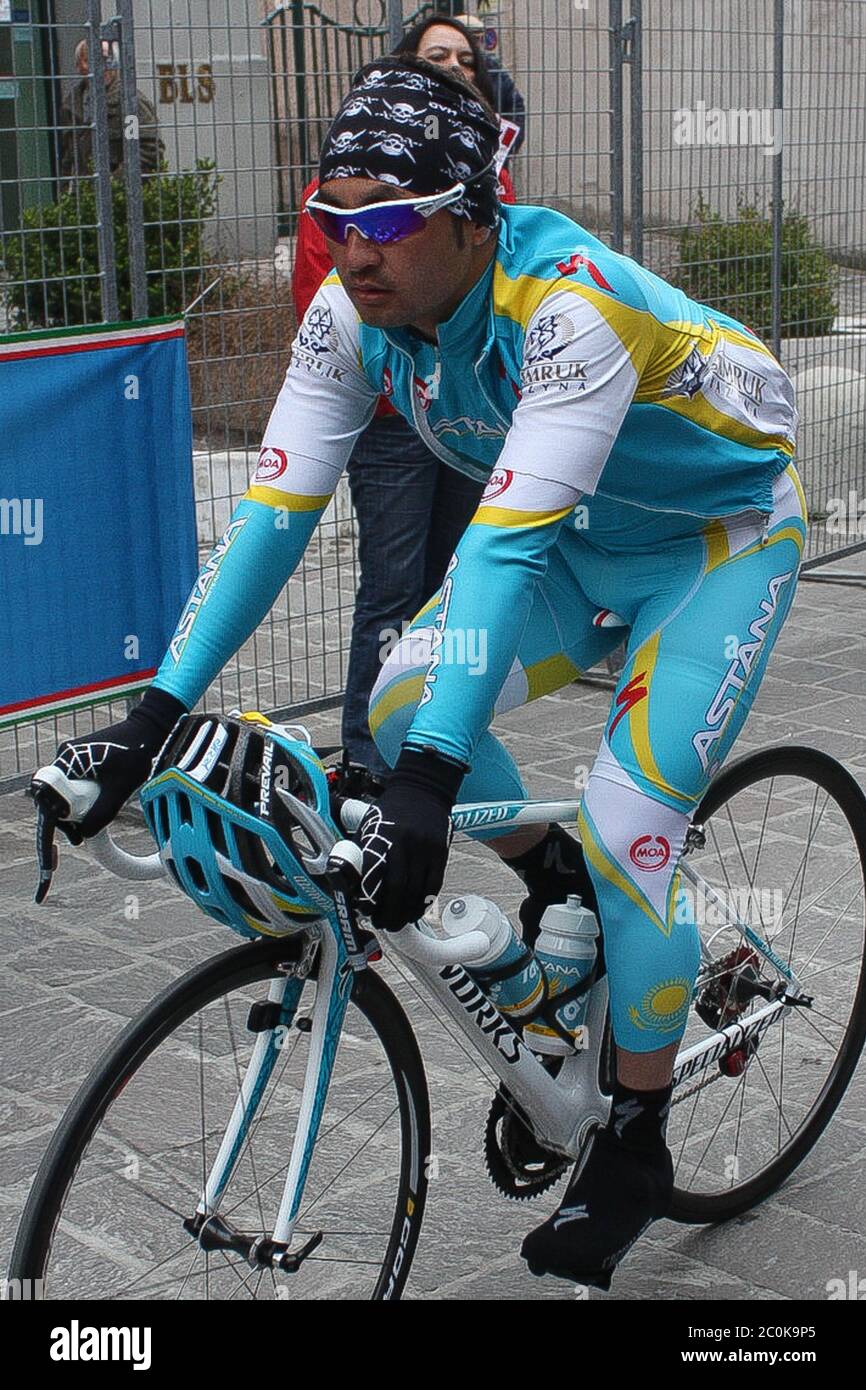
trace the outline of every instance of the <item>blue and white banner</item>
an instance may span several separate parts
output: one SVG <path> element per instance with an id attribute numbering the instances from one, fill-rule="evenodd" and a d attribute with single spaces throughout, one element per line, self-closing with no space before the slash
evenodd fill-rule
<path id="1" fill-rule="evenodd" d="M 131 691 L 148 683 L 159 664 L 197 571 L 190 404 L 183 320 L 157 320 L 139 324 L 0 336 L 0 725 Z"/>

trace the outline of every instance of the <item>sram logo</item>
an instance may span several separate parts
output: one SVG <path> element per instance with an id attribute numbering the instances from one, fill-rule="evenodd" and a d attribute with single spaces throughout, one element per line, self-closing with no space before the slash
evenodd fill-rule
<path id="1" fill-rule="evenodd" d="M 633 865 L 642 870 L 653 872 L 664 868 L 670 860 L 670 845 L 666 837 L 645 835 L 637 838 L 631 845 L 629 851 L 629 858 Z"/>

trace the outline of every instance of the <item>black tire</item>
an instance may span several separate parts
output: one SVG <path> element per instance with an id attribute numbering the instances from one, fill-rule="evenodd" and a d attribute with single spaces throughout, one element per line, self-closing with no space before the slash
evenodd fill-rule
<path id="1" fill-rule="evenodd" d="M 861 954 L 858 971 L 852 960 L 852 1003 L 838 1052 L 810 1108 L 773 1160 L 754 1176 L 720 1191 L 697 1193 L 675 1185 L 670 1218 L 679 1222 L 700 1224 L 718 1222 L 743 1214 L 777 1190 L 809 1153 L 829 1122 L 841 1100 L 861 1054 L 866 1036 L 866 971 Z M 866 797 L 856 780 L 832 757 L 803 746 L 775 747 L 742 757 L 721 771 L 710 786 L 692 821 L 709 827 L 733 796 L 770 779 L 787 777 L 810 783 L 828 794 L 849 828 L 852 841 L 850 848 L 851 879 L 866 883 Z M 851 951 L 855 957 L 863 947 L 853 942 Z M 701 873 L 699 854 L 694 864 Z M 784 1067 L 784 1039 L 781 1047 Z"/>
<path id="2" fill-rule="evenodd" d="M 111 1107 L 160 1044 L 207 1005 L 220 1000 L 227 1013 L 230 992 L 279 976 L 278 963 L 296 960 L 304 937 L 279 940 L 264 940 L 232 949 L 198 966 L 167 988 L 121 1033 L 75 1096 L 52 1139 L 37 1174 L 20 1223 L 10 1263 L 10 1280 L 44 1280 L 44 1297 L 65 1297 L 52 1291 L 52 1248 L 58 1223 L 86 1151 Z M 417 1042 L 403 1011 L 385 982 L 370 968 L 355 976 L 343 1037 L 353 1021 L 353 1005 L 366 1021 L 384 1052 L 398 1101 L 391 1113 L 399 1113 L 399 1179 L 393 1213 L 385 1213 L 382 1226 L 391 1220 L 381 1269 L 370 1297 L 376 1300 L 400 1298 L 412 1263 L 424 1211 L 427 1188 L 426 1160 L 430 1150 L 430 1116 L 427 1086 Z M 136 1231 L 124 1231 L 124 1238 L 134 1242 Z M 329 1120 L 326 1107 L 319 1140 Z M 189 1236 L 189 1247 L 195 1254 L 196 1242 Z M 299 1297 L 311 1296 L 298 1287 Z M 79 1289 L 75 1297 L 90 1297 Z"/>

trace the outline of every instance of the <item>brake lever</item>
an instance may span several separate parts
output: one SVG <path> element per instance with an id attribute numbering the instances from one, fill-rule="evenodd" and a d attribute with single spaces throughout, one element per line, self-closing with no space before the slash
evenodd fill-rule
<path id="1" fill-rule="evenodd" d="M 35 802 L 37 811 L 36 846 L 39 878 L 34 898 L 35 904 L 41 904 L 47 896 L 59 861 L 59 854 L 55 839 L 55 832 L 60 821 L 66 822 L 70 812 L 69 803 L 56 789 L 43 782 L 38 782 L 27 789 L 26 794 Z M 82 844 L 83 836 L 74 823 L 70 822 L 63 829 L 72 844 Z"/>

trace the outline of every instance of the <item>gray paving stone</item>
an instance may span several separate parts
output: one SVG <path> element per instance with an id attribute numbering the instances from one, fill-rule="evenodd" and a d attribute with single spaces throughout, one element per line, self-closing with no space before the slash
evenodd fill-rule
<path id="1" fill-rule="evenodd" d="M 120 884 L 94 865 L 86 850 L 61 844 L 61 868 L 47 905 L 33 905 L 32 808 L 21 796 L 1 797 L 0 1032 L 0 1258 L 4 1263 L 30 1182 L 58 1118 L 95 1062 L 122 1026 L 164 983 L 237 942 L 164 884 Z M 710 1229 L 663 1223 L 652 1228 L 623 1262 L 609 1295 L 592 1290 L 586 1302 L 647 1300 L 759 1302 L 826 1299 L 828 1279 L 866 1270 L 866 1069 L 861 1062 L 842 1105 L 814 1150 L 781 1189 L 741 1220 Z M 521 1236 L 554 1208 L 560 1188 L 531 1204 L 508 1203 L 494 1190 L 484 1169 L 481 1140 L 491 1093 L 454 1026 L 419 998 L 407 967 L 386 960 L 380 968 L 412 1021 L 425 1059 L 433 1111 L 433 1154 L 439 1161 L 408 1296 L 434 1300 L 583 1301 L 562 1281 L 531 1279 L 518 1255 Z M 844 760 L 866 786 L 866 603 L 861 589 L 803 583 L 737 751 L 788 742 L 816 746 Z M 575 684 L 533 706 L 511 712 L 497 722 L 533 796 L 573 797 L 575 768 L 590 765 L 608 715 L 611 691 Z M 317 617 L 307 644 L 300 622 L 274 651 L 281 663 L 277 681 L 259 686 L 283 702 L 339 675 L 339 658 L 332 652 L 333 635 Z M 443 896 L 470 891 L 488 894 L 514 914 L 523 894 L 518 882 L 484 846 L 456 840 Z M 188 1122 L 180 1081 L 189 1066 L 179 1061 L 177 1094 L 151 1095 L 135 1123 L 139 1141 L 158 1143 L 169 1118 L 178 1137 Z M 782 802 L 768 839 L 777 872 L 788 868 L 797 848 L 797 801 Z M 123 1220 L 110 1201 L 111 1186 L 95 1184 L 84 1202 L 97 1228 L 115 1241 Z M 64 1256 L 85 1288 L 101 1288 L 105 1263 L 84 1238 Z M 303 720 L 320 743 L 339 741 L 339 711 L 326 711 Z M 336 593 L 332 569 L 324 580 L 306 577 L 307 611 Z M 124 815 L 119 839 L 144 849 L 147 836 L 139 815 Z M 839 964 L 845 941 L 826 942 L 812 968 Z M 822 829 L 815 838 L 828 867 L 842 851 Z M 252 692 L 252 645 L 243 652 L 241 687 Z M 372 1218 L 381 1199 L 373 1183 L 360 1207 Z M 215 1065 L 228 1065 L 224 1044 L 217 1038 L 208 1054 Z M 743 844 L 753 844 L 757 826 L 743 822 Z M 124 914 L 131 894 L 138 899 L 138 919 Z M 304 611 L 300 589 L 291 595 L 295 613 Z M 843 563 L 866 573 L 866 556 Z M 348 607 L 338 621 L 348 630 Z M 839 995 L 825 980 L 829 1000 Z"/>

